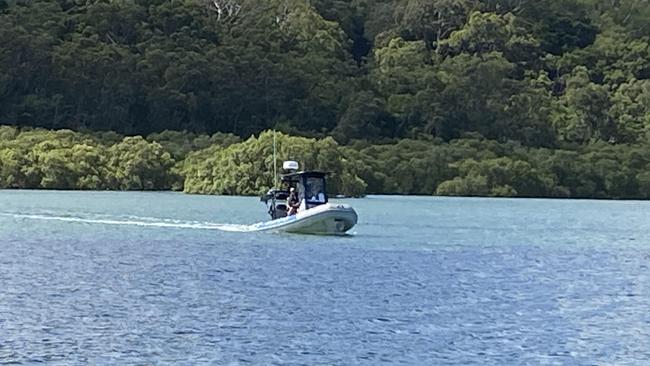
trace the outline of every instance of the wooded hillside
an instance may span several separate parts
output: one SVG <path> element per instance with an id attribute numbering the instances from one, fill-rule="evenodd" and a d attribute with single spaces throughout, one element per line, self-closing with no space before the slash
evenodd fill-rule
<path id="1" fill-rule="evenodd" d="M 272 184 L 268 129 L 281 130 L 282 157 L 303 161 L 310 167 L 333 171 L 333 191 L 347 194 L 382 193 L 509 196 L 650 198 L 650 0 L 539 0 L 112 0 L 0 1 L 0 124 L 14 126 L 0 129 L 0 188 L 131 189 L 183 189 L 191 193 L 255 194 Z"/>
<path id="2" fill-rule="evenodd" d="M 13 125 L 114 131 L 126 134 L 147 134 L 168 129 L 210 133 L 227 132 L 245 137 L 273 127 L 295 134 L 317 136 L 333 135 L 341 144 L 357 138 L 374 141 L 396 138 L 418 138 L 425 134 L 448 141 L 470 131 L 498 141 L 515 140 L 530 146 L 556 146 L 565 142 L 583 144 L 601 140 L 613 143 L 645 141 L 650 118 L 650 2 L 646 0 L 597 1 L 593 0 L 310 0 L 73 0 L 0 0 L 0 122 Z"/>

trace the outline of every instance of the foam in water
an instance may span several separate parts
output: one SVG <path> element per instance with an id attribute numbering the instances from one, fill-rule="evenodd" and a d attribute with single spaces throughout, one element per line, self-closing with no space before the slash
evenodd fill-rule
<path id="1" fill-rule="evenodd" d="M 146 217 L 130 216 L 128 220 L 116 219 L 98 219 L 68 216 L 62 216 L 34 214 L 0 213 L 1 216 L 23 219 L 36 220 L 46 220 L 68 222 L 107 225 L 122 225 L 146 227 L 169 228 L 194 229 L 209 230 L 218 230 L 232 232 L 244 232 L 255 231 L 254 227 L 246 225 L 229 224 L 202 222 L 197 222 Z"/>

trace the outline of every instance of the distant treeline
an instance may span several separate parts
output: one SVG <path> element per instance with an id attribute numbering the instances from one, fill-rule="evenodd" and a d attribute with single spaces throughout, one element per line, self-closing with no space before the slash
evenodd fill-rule
<path id="1" fill-rule="evenodd" d="M 616 162 L 619 157 L 605 158 L 612 151 L 629 151 L 628 147 L 612 147 L 597 142 L 643 144 L 650 125 L 650 3 L 646 0 L 132 0 L 128 1 L 28 0 L 0 0 L 0 121 L 10 125 L 79 130 L 110 130 L 129 135 L 145 135 L 166 130 L 186 130 L 198 133 L 231 133 L 244 138 L 275 127 L 292 135 L 320 137 L 333 136 L 341 145 L 363 140 L 376 144 L 397 138 L 426 140 L 403 142 L 397 155 L 413 154 L 419 163 L 446 167 L 435 177 L 459 176 L 463 178 L 443 185 L 445 192 L 455 192 L 459 187 L 472 186 L 476 192 L 491 191 L 493 182 L 474 178 L 497 166 L 525 162 L 539 170 L 544 187 L 565 187 L 571 195 L 638 194 L 632 184 L 623 190 L 585 178 L 605 175 L 577 168 L 576 182 L 559 181 L 553 186 L 548 153 L 533 150 L 523 159 L 518 149 L 502 146 L 493 159 L 508 157 L 513 162 L 474 157 L 477 163 L 466 162 L 447 169 L 448 158 L 431 164 L 425 154 L 465 151 L 463 136 L 471 132 L 502 143 L 514 141 L 530 147 L 566 148 L 566 144 L 596 145 L 579 149 L 571 163 L 582 167 L 585 159 Z M 438 182 L 429 178 L 427 188 L 409 188 L 390 179 L 369 183 L 369 190 L 431 192 Z M 144 144 L 132 139 L 113 149 Z M 415 167 L 406 159 L 394 168 Z M 376 153 L 393 156 L 384 145 Z M 100 183 L 84 181 L 83 186 Z"/>
<path id="2" fill-rule="evenodd" d="M 642 144 L 637 145 L 598 143 L 571 149 L 530 148 L 515 142 L 501 143 L 470 135 L 447 142 L 438 139 L 420 140 L 407 139 L 381 144 L 358 143 L 342 147 L 333 138 L 311 139 L 277 133 L 278 158 L 298 160 L 303 168 L 330 171 L 330 193 L 358 196 L 370 193 L 526 197 L 623 198 L 650 198 L 650 146 Z M 237 136 L 217 133 L 212 136 L 168 131 L 143 137 L 124 137 L 114 133 L 78 133 L 67 130 L 53 131 L 0 126 L 0 188 L 118 190 L 183 190 L 187 193 L 249 195 L 263 193 L 273 185 L 273 133 L 269 131 L 242 141 Z"/>

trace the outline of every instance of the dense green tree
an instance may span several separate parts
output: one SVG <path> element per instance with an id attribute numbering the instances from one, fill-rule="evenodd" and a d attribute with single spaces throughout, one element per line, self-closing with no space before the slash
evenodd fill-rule
<path id="1" fill-rule="evenodd" d="M 590 77 L 593 81 L 610 85 L 614 87 L 626 81 L 633 79 L 644 79 L 650 77 L 650 67 L 646 61 L 650 56 L 650 47 L 647 37 L 633 38 L 619 27 L 611 27 L 598 35 L 594 43 L 588 47 L 564 54 L 558 59 L 554 63 L 559 74 L 568 74 L 576 67 L 580 66 L 587 67 Z"/>
<path id="2" fill-rule="evenodd" d="M 610 99 L 612 105 L 609 112 L 609 116 L 616 122 L 617 134 L 621 141 L 634 142 L 641 140 L 647 141 L 648 128 L 650 128 L 650 80 L 640 80 L 632 79 L 632 80 L 619 86 Z"/>
<path id="3" fill-rule="evenodd" d="M 175 163 L 170 154 L 163 149 L 161 145 L 155 142 L 149 143 L 141 137 L 126 137 L 121 143 L 111 146 L 108 150 L 109 158 L 107 162 L 107 167 L 111 180 L 108 185 L 124 190 L 160 190 L 171 189 L 175 182 L 176 177 L 170 172 Z"/>
<path id="4" fill-rule="evenodd" d="M 227 147 L 233 144 L 240 142 L 240 138 L 231 134 L 216 133 L 211 136 L 201 134 L 197 134 L 185 131 L 183 132 L 166 130 L 160 133 L 155 133 L 147 136 L 147 141 L 159 143 L 165 150 L 170 153 L 173 158 L 178 161 L 182 160 L 191 152 L 204 149 L 213 145 L 217 145 L 223 147 Z"/>
<path id="5" fill-rule="evenodd" d="M 441 86 L 431 62 L 431 56 L 427 51 L 425 45 L 422 41 L 406 41 L 401 38 L 393 38 L 386 47 L 375 49 L 375 61 L 377 66 L 373 71 L 372 76 L 377 88 L 386 100 L 384 109 L 395 117 L 397 124 L 393 130 L 395 134 L 400 135 L 422 126 L 426 117 L 421 115 L 436 107 L 436 100 L 429 97 L 438 92 Z"/>
<path id="6" fill-rule="evenodd" d="M 528 1 L 520 7 L 518 14 L 531 23 L 531 34 L 540 41 L 542 50 L 554 55 L 559 55 L 572 50 L 586 47 L 593 43 L 598 33 L 597 28 L 590 17 L 589 7 L 577 0 L 540 0 L 536 1 Z"/>
<path id="7" fill-rule="evenodd" d="M 452 33 L 449 38 L 442 43 L 443 47 L 448 48 L 452 54 L 464 53 L 477 54 L 497 51 L 502 53 L 510 62 L 520 62 L 529 67 L 536 62 L 540 55 L 539 48 L 539 42 L 525 30 L 516 16 L 510 13 L 504 14 L 472 12 L 466 25 L 461 29 Z"/>
<path id="8" fill-rule="evenodd" d="M 584 67 L 577 67 L 566 79 L 566 89 L 564 95 L 559 99 L 557 111 L 554 115 L 554 124 L 558 132 L 560 139 L 570 142 L 585 143 L 595 139 L 609 140 L 616 137 L 616 126 L 607 114 L 610 104 L 608 90 L 606 86 L 596 84 L 590 81 L 588 70 Z"/>
<path id="9" fill-rule="evenodd" d="M 273 133 L 262 133 L 259 138 L 252 137 L 241 144 L 232 145 L 226 148 L 216 145 L 189 155 L 182 169 L 185 180 L 185 191 L 189 193 L 232 194 L 261 194 L 273 186 Z M 348 161 L 345 149 L 338 146 L 331 137 L 321 140 L 292 137 L 277 132 L 277 149 L 278 160 L 297 160 L 304 170 L 320 170 L 332 173 L 329 180 L 329 192 L 351 195 L 360 195 L 365 192 L 366 184 L 356 173 L 356 164 Z"/>
<path id="10" fill-rule="evenodd" d="M 128 137 L 116 142 L 111 138 L 104 140 L 92 135 L 81 134 L 66 130 L 55 131 L 33 130 L 19 130 L 3 126 L 0 130 L 0 187 L 11 188 L 83 189 L 157 190 L 170 189 L 179 179 L 172 170 L 175 162 L 160 144 L 147 142 L 140 137 Z"/>
<path id="11" fill-rule="evenodd" d="M 505 106 L 506 98 L 513 93 L 514 83 L 508 76 L 514 70 L 514 65 L 506 60 L 501 53 L 491 52 L 483 55 L 471 55 L 463 53 L 455 57 L 447 58 L 441 65 L 439 75 L 445 86 L 441 93 L 441 106 L 439 118 L 429 118 L 434 124 L 432 129 L 435 134 L 446 139 L 457 137 L 464 131 L 477 131 L 485 136 L 494 137 L 495 132 L 503 136 L 503 130 L 493 128 L 498 123 Z"/>
<path id="12" fill-rule="evenodd" d="M 528 162 L 516 160 L 506 157 L 484 160 L 479 162 L 472 159 L 462 161 L 455 165 L 459 172 L 459 176 L 449 181 L 444 182 L 438 186 L 436 193 L 444 195 L 515 196 L 531 197 L 542 196 L 548 196 L 554 183 L 551 177 L 538 173 Z"/>
<path id="13" fill-rule="evenodd" d="M 442 41 L 451 35 L 453 31 L 457 30 L 465 24 L 470 8 L 470 2 L 466 0 L 440 0 L 436 1 L 424 0 L 408 0 L 404 5 L 395 7 L 396 17 L 399 21 L 399 29 L 402 36 L 408 40 L 422 40 L 429 49 L 433 49 L 440 50 L 439 46 Z"/>
<path id="14" fill-rule="evenodd" d="M 354 97 L 340 119 L 337 126 L 332 132 L 337 141 L 348 143 L 350 139 L 362 139 L 366 138 L 377 139 L 383 136 L 393 137 L 397 133 L 394 119 L 390 114 L 386 112 L 386 106 L 382 99 L 370 92 L 361 92 Z"/>
<path id="15" fill-rule="evenodd" d="M 356 196 L 371 193 L 508 196 L 525 197 L 537 196 L 548 197 L 647 198 L 649 186 L 647 174 L 650 164 L 646 144 L 631 145 L 596 142 L 587 146 L 573 145 L 563 149 L 531 148 L 516 142 L 502 143 L 471 134 L 449 142 L 433 138 L 407 139 L 372 145 L 357 139 L 352 146 L 339 146 L 332 138 L 314 139 L 277 134 L 278 159 L 298 159 L 303 168 L 330 171 L 329 192 Z M 123 137 L 110 134 L 83 134 L 65 130 L 53 131 L 0 127 L 0 188 L 94 189 L 153 190 L 183 189 L 190 193 L 227 194 L 258 194 L 273 186 L 273 132 L 267 132 L 242 142 L 230 135 L 198 136 L 190 133 L 166 132 L 150 136 L 151 143 L 140 137 Z M 187 157 L 179 162 L 172 158 L 171 150 Z"/>
<path id="16" fill-rule="evenodd" d="M 520 196 L 648 198 L 647 151 L 650 121 L 650 33 L 648 0 L 405 0 L 250 0 L 0 1 L 0 122 L 21 128 L 0 128 L 0 187 L 74 189 L 182 189 L 192 192 L 252 194 L 269 185 L 268 164 L 269 128 L 293 134 L 279 138 L 293 150 L 283 152 L 316 167 L 333 171 L 332 190 L 349 194 L 380 193 L 454 194 Z M 223 162 L 240 175 L 260 170 L 247 181 L 237 181 L 218 166 Z"/>
<path id="17" fill-rule="evenodd" d="M 650 36 L 650 31 L 647 26 L 647 20 L 650 16 L 650 2 L 647 0 L 623 0 L 609 1 L 587 0 L 580 0 L 587 10 L 591 12 L 593 20 L 602 27 L 606 27 L 613 23 L 625 28 L 625 32 L 637 36 Z"/>
<path id="18" fill-rule="evenodd" d="M 646 12 L 642 2 L 628 0 L 600 3 L 589 0 L 556 1 L 424 0 L 356 0 L 347 2 L 334 0 L 208 1 L 38 1 L 6 2 L 0 15 L 0 116 L 5 123 L 60 128 L 105 130 L 144 135 L 165 130 L 186 130 L 197 133 L 232 133 L 245 137 L 277 125 L 298 134 L 325 136 L 334 133 L 341 142 L 362 138 L 377 141 L 387 138 L 432 134 L 448 140 L 472 131 L 502 141 L 514 139 L 533 146 L 553 144 L 555 140 L 581 142 L 599 140 L 633 141 L 630 131 L 638 131 L 643 115 L 624 112 L 622 92 L 614 97 L 619 87 L 650 78 L 648 35 L 639 21 Z M 548 136 L 552 119 L 558 136 Z M 586 73 L 574 74 L 576 67 L 586 67 Z M 596 108 L 584 104 L 592 98 Z M 549 103 L 558 106 L 549 114 Z"/>

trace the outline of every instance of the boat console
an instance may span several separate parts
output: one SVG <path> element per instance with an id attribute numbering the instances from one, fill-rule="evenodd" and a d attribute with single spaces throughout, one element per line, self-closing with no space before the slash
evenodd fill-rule
<path id="1" fill-rule="evenodd" d="M 273 219 L 275 219 L 287 216 L 288 210 L 292 203 L 288 202 L 290 197 L 290 191 L 293 187 L 296 193 L 299 206 L 298 211 L 310 209 L 320 205 L 326 204 L 329 201 L 326 189 L 326 173 L 314 171 L 302 171 L 282 175 L 281 179 L 283 187 L 282 189 L 271 189 L 260 199 L 269 206 L 269 213 Z"/>

